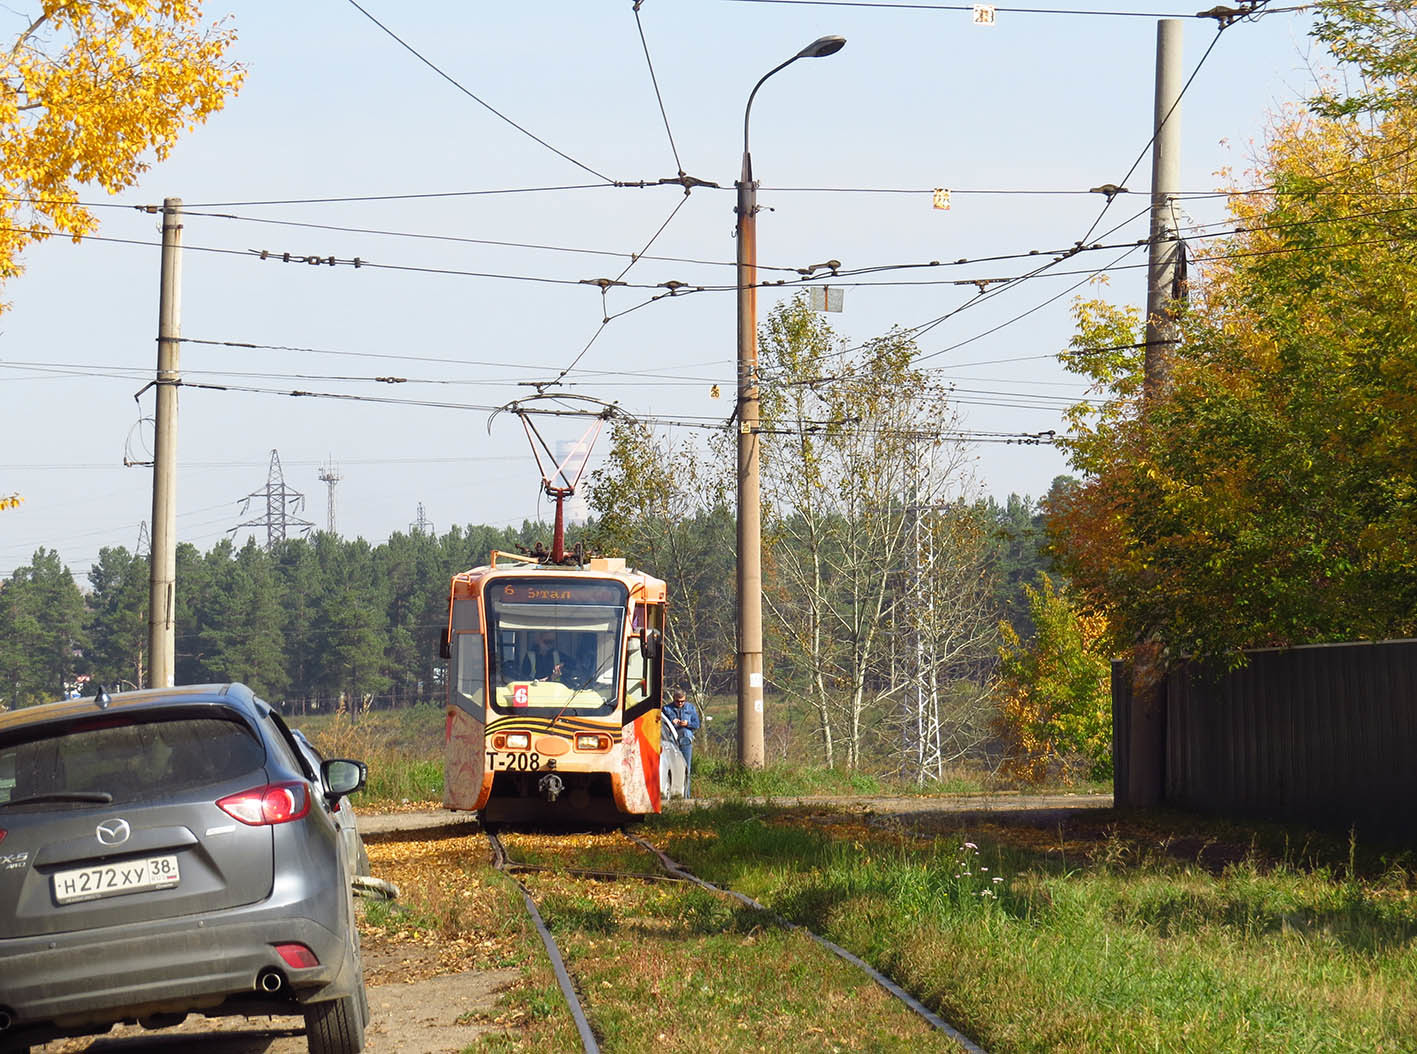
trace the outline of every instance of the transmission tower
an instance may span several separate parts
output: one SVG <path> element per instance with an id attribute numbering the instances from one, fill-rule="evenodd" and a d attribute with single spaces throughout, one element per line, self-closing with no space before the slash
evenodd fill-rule
<path id="1" fill-rule="evenodd" d="M 433 524 L 426 516 L 424 505 L 420 502 L 417 506 L 417 518 L 410 526 L 410 533 L 433 534 Z"/>
<path id="2" fill-rule="evenodd" d="M 244 528 L 265 527 L 267 534 L 267 550 L 273 550 L 278 543 L 286 540 L 288 530 L 295 529 L 303 533 L 308 531 L 316 525 L 293 514 L 304 508 L 304 495 L 288 487 L 285 483 L 277 451 L 272 449 L 266 486 L 247 495 L 242 501 L 242 514 L 246 513 L 253 499 L 264 498 L 266 511 L 264 516 L 239 524 L 227 533 L 234 534 Z"/>
<path id="3" fill-rule="evenodd" d="M 151 557 L 151 539 L 147 522 L 148 521 L 144 520 L 140 522 L 137 541 L 137 547 L 135 551 L 135 556 L 147 557 Z"/>
<path id="4" fill-rule="evenodd" d="M 336 533 L 336 487 L 342 477 L 331 456 L 330 460 L 319 470 L 318 477 L 327 487 L 327 530 L 332 535 Z"/>

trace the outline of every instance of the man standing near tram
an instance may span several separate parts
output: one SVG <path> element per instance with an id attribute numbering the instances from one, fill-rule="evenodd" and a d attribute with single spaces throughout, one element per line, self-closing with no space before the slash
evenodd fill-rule
<path id="1" fill-rule="evenodd" d="M 694 704 L 687 700 L 686 694 L 683 688 L 675 688 L 672 693 L 671 701 L 664 706 L 664 712 L 677 732 L 677 743 L 684 759 L 685 769 L 684 799 L 690 797 L 690 777 L 692 750 L 694 736 L 700 725 L 700 716 Z"/>

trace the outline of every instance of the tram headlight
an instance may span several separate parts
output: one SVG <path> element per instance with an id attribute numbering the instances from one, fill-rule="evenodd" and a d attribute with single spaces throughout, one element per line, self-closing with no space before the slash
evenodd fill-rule
<path id="1" fill-rule="evenodd" d="M 576 736 L 575 745 L 577 750 L 584 751 L 601 751 L 608 750 L 610 745 L 609 737 L 597 734 L 582 734 Z"/>
<path id="2" fill-rule="evenodd" d="M 507 734 L 506 739 L 507 749 L 520 750 L 530 749 L 530 734 L 523 732 L 512 732 Z"/>

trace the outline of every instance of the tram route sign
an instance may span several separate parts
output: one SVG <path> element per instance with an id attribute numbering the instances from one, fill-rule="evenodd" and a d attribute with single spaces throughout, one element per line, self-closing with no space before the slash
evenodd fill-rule
<path id="1" fill-rule="evenodd" d="M 503 602 L 518 603 L 621 605 L 625 604 L 625 593 L 623 587 L 616 585 L 550 580 L 531 581 L 519 579 L 505 581 L 498 586 L 498 599 Z"/>

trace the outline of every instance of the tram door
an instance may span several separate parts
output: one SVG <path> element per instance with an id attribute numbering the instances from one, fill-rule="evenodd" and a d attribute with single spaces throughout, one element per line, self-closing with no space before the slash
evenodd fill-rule
<path id="1" fill-rule="evenodd" d="M 663 667 L 662 641 L 665 607 L 661 604 L 641 604 L 636 607 L 630 635 L 627 642 L 623 726 L 624 750 L 639 762 L 626 767 L 634 776 L 623 782 L 624 809 L 634 812 L 658 812 L 660 808 L 661 773 L 661 719 Z"/>
<path id="2" fill-rule="evenodd" d="M 482 806 L 485 753 L 486 696 L 487 686 L 484 636 L 479 597 L 454 597 L 451 612 L 448 664 L 449 698 L 445 735 L 445 780 L 444 805 L 449 808 L 471 810 Z"/>

